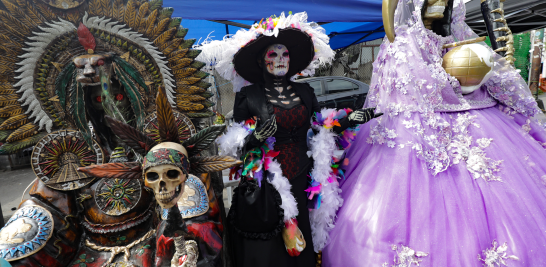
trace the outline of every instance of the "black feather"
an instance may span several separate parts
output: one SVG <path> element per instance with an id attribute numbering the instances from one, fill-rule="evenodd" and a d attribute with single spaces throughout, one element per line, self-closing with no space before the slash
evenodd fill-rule
<path id="1" fill-rule="evenodd" d="M 61 105 L 64 109 L 66 102 L 66 87 L 67 87 L 75 72 L 75 64 L 72 62 L 62 69 L 55 82 L 55 92 L 59 99 Z"/>
<path id="2" fill-rule="evenodd" d="M 202 151 L 206 149 L 215 141 L 217 137 L 223 133 L 226 127 L 225 125 L 214 125 L 202 130 L 193 136 L 186 140 L 183 144 L 187 149 L 190 157 L 194 156 L 198 154 Z"/>
<path id="3" fill-rule="evenodd" d="M 150 93 L 148 87 L 139 72 L 131 65 L 126 61 L 120 57 L 118 56 L 114 56 L 113 60 L 117 65 L 135 81 L 142 87 L 143 87 L 146 93 Z"/>

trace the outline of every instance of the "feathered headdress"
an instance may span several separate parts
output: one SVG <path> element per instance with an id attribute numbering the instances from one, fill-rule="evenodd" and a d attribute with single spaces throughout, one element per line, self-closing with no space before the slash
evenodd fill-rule
<path id="1" fill-rule="evenodd" d="M 209 147 L 219 135 L 223 133 L 225 129 L 225 125 L 208 127 L 183 142 L 180 141 L 176 119 L 170 104 L 167 99 L 164 89 L 160 88 L 159 93 L 156 99 L 157 116 L 160 140 L 159 143 L 170 142 L 182 145 L 187 151 L 173 151 L 176 149 L 160 149 L 164 154 L 158 153 L 159 150 L 150 151 L 158 143 L 144 133 L 125 123 L 110 117 L 105 116 L 113 131 L 124 143 L 143 156 L 144 160 L 142 164 L 137 162 L 115 163 L 102 164 L 79 168 L 79 171 L 95 177 L 106 178 L 133 179 L 138 179 L 143 177 L 142 175 L 145 170 L 153 166 L 169 164 L 178 167 L 187 173 L 192 173 L 196 174 L 203 173 L 220 171 L 242 163 L 241 161 L 229 156 L 215 156 L 205 157 L 199 156 L 199 153 Z"/>
<path id="2" fill-rule="evenodd" d="M 325 33 L 325 29 L 313 22 L 307 22 L 307 13 L 303 12 L 294 14 L 290 12 L 286 17 L 283 12 L 279 17 L 274 16 L 256 23 L 248 30 L 241 29 L 234 35 L 221 41 L 205 41 L 199 49 L 203 52 L 196 59 L 215 67 L 216 71 L 224 78 L 231 81 L 235 92 L 237 92 L 244 86 L 254 83 L 253 78 L 261 78 L 261 72 L 255 57 L 261 48 L 270 44 L 280 43 L 285 45 L 289 50 L 297 50 L 290 53 L 291 61 L 288 76 L 300 75 L 305 76 L 313 76 L 316 68 L 334 61 L 335 52 L 329 46 L 329 38 Z M 301 60 L 296 59 L 301 56 Z"/>

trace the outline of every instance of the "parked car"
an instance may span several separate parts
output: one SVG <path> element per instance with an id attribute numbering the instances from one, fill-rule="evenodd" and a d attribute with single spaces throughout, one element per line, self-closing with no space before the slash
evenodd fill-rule
<path id="1" fill-rule="evenodd" d="M 322 77 L 316 77 L 300 79 L 296 80 L 296 82 L 303 83 L 308 83 L 314 90 L 316 96 L 321 108 L 334 108 L 339 109 L 346 108 L 350 108 L 354 110 L 362 108 L 368 92 L 369 90 L 369 85 L 360 81 L 345 77 L 335 76 L 326 76 Z"/>

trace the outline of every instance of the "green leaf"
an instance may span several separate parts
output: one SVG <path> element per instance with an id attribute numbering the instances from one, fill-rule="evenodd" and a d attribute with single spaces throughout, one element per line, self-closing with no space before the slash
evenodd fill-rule
<path id="1" fill-rule="evenodd" d="M 66 103 L 66 88 L 68 85 L 71 79 L 74 75 L 76 69 L 75 64 L 72 62 L 69 64 L 64 68 L 62 70 L 58 76 L 55 82 L 55 94 L 59 97 L 59 101 L 64 110 L 64 108 Z"/>
<path id="2" fill-rule="evenodd" d="M 48 134 L 46 133 L 39 133 L 39 134 L 20 140 L 16 142 L 10 143 L 6 143 L 0 147 L 0 155 L 6 155 L 13 154 L 19 151 L 28 147 L 33 146 L 42 138 Z"/>
<path id="3" fill-rule="evenodd" d="M 142 87 L 143 87 L 146 93 L 150 93 L 148 87 L 140 74 L 133 66 L 123 59 L 121 57 L 115 56 L 114 58 L 114 62 L 127 74 Z"/>

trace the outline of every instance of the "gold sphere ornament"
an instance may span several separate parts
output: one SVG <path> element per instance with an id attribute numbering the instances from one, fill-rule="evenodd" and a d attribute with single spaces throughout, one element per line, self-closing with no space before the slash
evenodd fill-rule
<path id="1" fill-rule="evenodd" d="M 491 74 L 492 64 L 491 51 L 481 44 L 467 44 L 453 49 L 444 55 L 442 66 L 448 74 L 456 78 L 460 83 L 463 94 L 468 94 L 478 89 L 482 84 L 486 82 Z"/>

